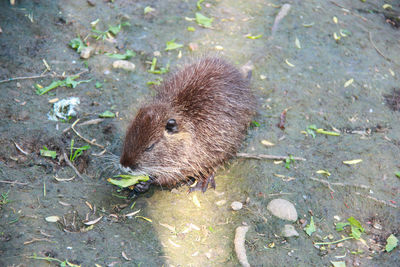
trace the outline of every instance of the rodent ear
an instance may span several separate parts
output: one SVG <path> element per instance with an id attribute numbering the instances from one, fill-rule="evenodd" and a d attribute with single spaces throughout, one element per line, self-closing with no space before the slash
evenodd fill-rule
<path id="1" fill-rule="evenodd" d="M 169 119 L 166 125 L 166 127 L 165 127 L 168 133 L 177 133 L 179 129 L 178 130 L 178 125 L 175 119 Z"/>

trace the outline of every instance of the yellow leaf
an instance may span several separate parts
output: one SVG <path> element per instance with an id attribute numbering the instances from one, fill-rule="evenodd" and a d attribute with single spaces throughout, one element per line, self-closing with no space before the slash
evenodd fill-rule
<path id="1" fill-rule="evenodd" d="M 287 65 L 291 67 L 295 67 L 295 65 L 289 62 L 287 58 L 285 61 Z"/>
<path id="2" fill-rule="evenodd" d="M 320 174 L 322 174 L 328 176 L 332 175 L 327 171 L 325 170 L 319 170 L 315 173 Z"/>
<path id="3" fill-rule="evenodd" d="M 345 88 L 352 84 L 354 81 L 354 80 L 352 77 L 351 79 L 345 82 L 344 86 Z"/>
<path id="4" fill-rule="evenodd" d="M 336 16 L 333 17 L 333 22 L 336 24 L 338 24 L 338 20 Z"/>
<path id="5" fill-rule="evenodd" d="M 49 216 L 44 219 L 48 222 L 56 222 L 60 220 L 60 217 L 56 216 Z"/>
<path id="6" fill-rule="evenodd" d="M 384 9 L 392 9 L 392 5 L 388 4 L 384 4 L 382 7 Z"/>
<path id="7" fill-rule="evenodd" d="M 194 195 L 192 201 L 193 199 L 193 202 L 195 205 L 196 206 L 199 208 L 201 208 L 200 202 L 199 201 L 196 195 Z"/>
<path id="8" fill-rule="evenodd" d="M 296 47 L 299 49 L 301 49 L 301 45 L 299 40 L 296 36 L 295 43 Z"/>
<path id="9" fill-rule="evenodd" d="M 262 144 L 266 146 L 274 146 L 275 144 L 266 140 L 262 140 L 261 143 Z"/>
<path id="10" fill-rule="evenodd" d="M 339 41 L 341 38 L 341 36 L 337 35 L 336 31 L 335 33 L 334 31 L 333 36 L 335 40 L 335 41 Z"/>
<path id="11" fill-rule="evenodd" d="M 351 165 L 357 164 L 363 161 L 361 160 L 363 159 L 354 159 L 356 160 L 343 161 L 344 164 Z"/>

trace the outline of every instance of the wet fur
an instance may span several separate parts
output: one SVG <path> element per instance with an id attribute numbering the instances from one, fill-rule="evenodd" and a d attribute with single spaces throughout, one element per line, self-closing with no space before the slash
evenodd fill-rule
<path id="1" fill-rule="evenodd" d="M 135 171 L 148 173 L 158 185 L 172 187 L 186 181 L 190 176 L 203 181 L 215 171 L 217 167 L 233 156 L 241 145 L 254 112 L 255 101 L 250 88 L 249 82 L 238 69 L 219 57 L 201 59 L 194 63 L 187 65 L 181 70 L 171 76 L 157 88 L 158 93 L 151 102 L 140 108 L 136 116 L 127 130 L 120 162 L 122 166 L 127 167 Z M 166 130 L 166 124 L 169 119 L 175 119 L 178 125 L 178 132 L 172 134 Z M 154 144 L 152 151 L 145 150 Z"/>

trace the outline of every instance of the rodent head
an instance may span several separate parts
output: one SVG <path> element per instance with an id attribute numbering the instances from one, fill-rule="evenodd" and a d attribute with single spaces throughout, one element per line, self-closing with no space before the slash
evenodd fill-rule
<path id="1" fill-rule="evenodd" d="M 169 107 L 161 103 L 153 103 L 139 109 L 138 113 L 127 130 L 120 162 L 123 167 L 128 167 L 132 170 L 146 173 L 157 181 L 158 183 L 163 184 L 165 179 L 165 184 L 171 184 L 171 179 L 179 179 L 182 158 L 185 158 L 186 148 L 190 147 L 192 138 L 187 126 L 180 115 L 176 113 Z"/>

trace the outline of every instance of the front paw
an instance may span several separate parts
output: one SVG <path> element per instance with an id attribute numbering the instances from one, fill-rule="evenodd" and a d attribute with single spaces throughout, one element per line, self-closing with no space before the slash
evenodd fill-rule
<path id="1" fill-rule="evenodd" d="M 150 180 L 143 182 L 144 181 L 137 183 L 139 184 L 136 184 L 133 190 L 136 193 L 143 193 L 149 190 L 151 184 L 153 183 L 151 179 Z"/>

